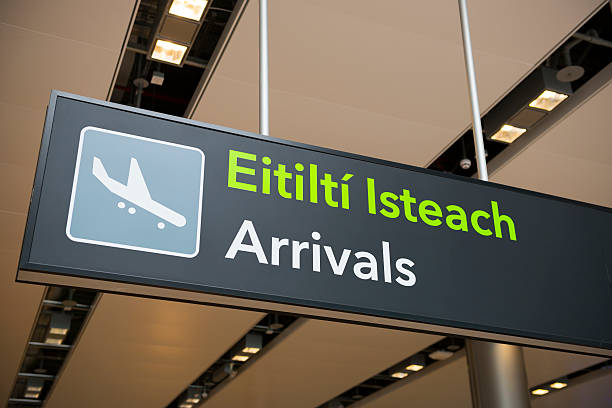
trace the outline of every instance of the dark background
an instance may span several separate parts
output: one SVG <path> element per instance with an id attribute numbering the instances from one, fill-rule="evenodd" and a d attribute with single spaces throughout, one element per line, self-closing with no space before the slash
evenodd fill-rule
<path id="1" fill-rule="evenodd" d="M 612 271 L 612 212 L 607 209 L 473 180 L 443 175 L 426 170 L 284 142 L 254 138 L 245 133 L 232 133 L 179 118 L 159 117 L 156 113 L 131 112 L 129 108 L 58 96 L 50 134 L 44 136 L 42 154 L 48 141 L 48 154 L 36 172 L 39 179 L 44 169 L 43 184 L 35 186 L 20 269 L 124 281 L 381 316 L 604 348 L 612 349 Z M 192 259 L 72 242 L 66 237 L 65 230 L 80 132 L 86 125 L 198 147 L 206 154 L 200 253 Z M 285 163 L 290 170 L 297 161 L 305 165 L 304 184 L 308 186 L 307 163 L 319 164 L 319 176 L 328 171 L 338 181 L 347 171 L 355 175 L 350 181 L 351 211 L 326 206 L 320 188 L 318 205 L 309 202 L 306 188 L 305 201 L 287 200 L 275 194 L 268 195 L 227 188 L 227 160 L 229 148 L 271 157 L 274 163 Z M 402 217 L 393 220 L 367 212 L 366 177 L 375 178 L 377 192 L 409 189 L 418 202 L 431 198 L 442 207 L 457 203 L 469 214 L 478 208 L 490 212 L 490 200 L 498 201 L 501 213 L 510 215 L 515 223 L 517 241 L 510 241 L 504 225 L 504 239 L 480 236 L 470 227 L 470 232 L 452 231 L 444 225 L 432 228 L 421 221 L 412 224 Z M 280 266 L 260 265 L 253 254 L 239 253 L 234 261 L 223 258 L 244 219 L 253 221 L 269 262 L 271 236 L 312 242 L 311 231 L 321 232 L 320 245 L 331 245 L 338 259 L 343 248 L 372 252 L 378 259 L 379 278 L 377 282 L 358 279 L 351 270 L 356 258 L 352 254 L 343 276 L 334 276 L 321 247 L 321 273 L 312 272 L 310 250 L 303 253 L 301 270 L 292 269 L 289 248 L 282 248 Z M 416 286 L 408 287 L 383 282 L 381 240 L 390 241 L 393 277 L 398 276 L 393 263 L 402 256 L 415 262 Z"/>

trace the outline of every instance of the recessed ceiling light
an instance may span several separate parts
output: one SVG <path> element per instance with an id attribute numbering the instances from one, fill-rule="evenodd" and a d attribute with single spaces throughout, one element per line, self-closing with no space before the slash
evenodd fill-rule
<path id="1" fill-rule="evenodd" d="M 44 340 L 46 344 L 61 345 L 63 341 L 63 339 L 61 338 L 52 337 L 48 337 Z"/>
<path id="2" fill-rule="evenodd" d="M 551 384 L 550 385 L 551 388 L 557 389 L 561 389 L 567 387 L 568 383 L 558 381 Z"/>
<path id="3" fill-rule="evenodd" d="M 209 0 L 173 0 L 168 13 L 174 15 L 192 20 L 199 21 L 201 18 L 207 4 Z"/>
<path id="4" fill-rule="evenodd" d="M 44 384 L 43 380 L 34 378 L 30 378 L 32 379 L 28 379 L 26 386 L 26 391 L 29 392 L 41 392 Z"/>
<path id="5" fill-rule="evenodd" d="M 411 364 L 407 366 L 406 369 L 407 370 L 415 372 L 422 370 L 424 367 L 423 365 L 415 364 Z"/>
<path id="6" fill-rule="evenodd" d="M 152 74 L 150 83 L 154 85 L 158 85 L 159 86 L 163 85 L 164 77 L 164 73 L 159 71 L 154 71 Z"/>
<path id="7" fill-rule="evenodd" d="M 408 377 L 408 373 L 402 372 L 395 372 L 391 374 L 391 377 L 401 379 L 406 377 L 407 375 Z"/>
<path id="8" fill-rule="evenodd" d="M 490 138 L 493 140 L 504 142 L 509 144 L 514 142 L 519 137 L 526 132 L 526 129 L 516 127 L 511 125 L 505 124 Z"/>
<path id="9" fill-rule="evenodd" d="M 234 355 L 232 358 L 233 361 L 238 361 L 243 362 L 247 361 L 250 357 L 245 355 Z"/>
<path id="10" fill-rule="evenodd" d="M 187 46 L 182 45 L 168 41 L 164 40 L 158 39 L 153 50 L 151 57 L 153 59 L 177 65 L 180 65 L 184 57 L 187 50 Z"/>
<path id="11" fill-rule="evenodd" d="M 551 111 L 568 97 L 568 95 L 548 90 L 545 90 L 535 99 L 528 105 L 531 107 L 548 111 Z"/>
<path id="12" fill-rule="evenodd" d="M 531 391 L 531 394 L 539 396 L 545 395 L 549 393 L 549 390 L 541 388 L 538 388 Z"/>
<path id="13" fill-rule="evenodd" d="M 437 350 L 429 354 L 429 357 L 434 360 L 445 360 L 453 356 L 454 353 L 450 351 L 446 350 Z"/>
<path id="14" fill-rule="evenodd" d="M 39 393 L 27 392 L 24 395 L 25 398 L 32 399 L 38 399 L 39 395 Z"/>
<path id="15" fill-rule="evenodd" d="M 260 348 L 256 347 L 246 347 L 241 350 L 246 353 L 255 354 L 260 351 Z"/>

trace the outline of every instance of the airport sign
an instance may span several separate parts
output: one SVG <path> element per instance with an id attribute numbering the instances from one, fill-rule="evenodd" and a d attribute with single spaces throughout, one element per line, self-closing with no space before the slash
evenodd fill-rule
<path id="1" fill-rule="evenodd" d="M 612 263 L 612 213 L 610 209 L 481 181 L 264 136 L 53 91 L 48 110 L 17 279 L 28 282 L 85 287 L 100 290 L 259 310 L 281 310 L 315 317 L 366 324 L 450 334 L 605 355 L 612 354 L 610 270 Z"/>

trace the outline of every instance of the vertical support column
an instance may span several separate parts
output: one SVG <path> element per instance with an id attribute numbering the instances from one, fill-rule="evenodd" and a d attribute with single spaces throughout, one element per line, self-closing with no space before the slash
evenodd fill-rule
<path id="1" fill-rule="evenodd" d="M 530 408 L 527 382 L 522 351 L 521 347 L 483 341 L 467 340 L 466 344 L 473 408 Z M 479 180 L 488 181 L 488 177 L 477 90 L 467 10 L 466 0 L 458 0 L 459 5 L 466 71 L 471 107 L 473 129 Z"/>
<path id="2" fill-rule="evenodd" d="M 530 408 L 527 382 L 524 365 L 524 361 L 521 347 L 484 341 L 468 340 L 466 346 L 472 398 L 474 408 L 494 407 L 499 408 Z"/>
<path id="3" fill-rule="evenodd" d="M 269 134 L 269 92 L 268 69 L 268 11 L 267 0 L 260 0 L 259 5 L 259 130 L 260 134 L 268 136 Z"/>

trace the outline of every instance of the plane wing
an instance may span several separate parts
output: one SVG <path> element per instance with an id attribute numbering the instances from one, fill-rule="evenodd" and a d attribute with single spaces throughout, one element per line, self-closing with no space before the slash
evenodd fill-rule
<path id="1" fill-rule="evenodd" d="M 135 158 L 131 158 L 127 186 L 111 178 L 108 175 L 100 159 L 94 156 L 93 161 L 92 173 L 108 190 L 120 197 L 136 205 L 168 222 L 178 227 L 182 227 L 187 224 L 185 217 L 167 207 L 152 199 L 150 195 L 143 176 L 137 161 Z"/>

